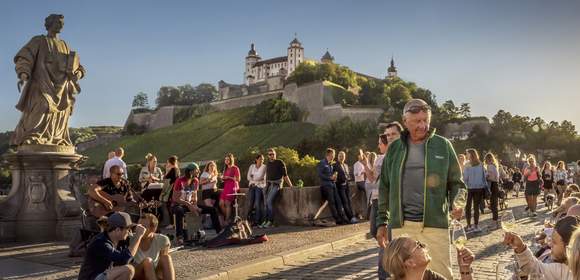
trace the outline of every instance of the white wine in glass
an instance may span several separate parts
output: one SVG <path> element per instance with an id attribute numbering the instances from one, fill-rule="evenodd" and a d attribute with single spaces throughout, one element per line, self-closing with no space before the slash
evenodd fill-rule
<path id="1" fill-rule="evenodd" d="M 453 245 L 459 250 L 462 250 L 467 242 L 467 239 L 465 231 L 463 227 L 460 223 L 454 223 L 453 227 L 452 238 Z"/>
<path id="2" fill-rule="evenodd" d="M 508 210 L 504 212 L 501 217 L 501 225 L 503 230 L 507 232 L 512 232 L 516 225 L 516 221 L 512 211 L 510 210 Z"/>

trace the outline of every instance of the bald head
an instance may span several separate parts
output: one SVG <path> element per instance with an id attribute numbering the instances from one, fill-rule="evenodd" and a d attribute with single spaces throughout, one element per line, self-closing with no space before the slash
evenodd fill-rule
<path id="1" fill-rule="evenodd" d="M 567 216 L 580 216 L 580 204 L 577 204 L 572 206 L 568 209 L 566 217 Z"/>

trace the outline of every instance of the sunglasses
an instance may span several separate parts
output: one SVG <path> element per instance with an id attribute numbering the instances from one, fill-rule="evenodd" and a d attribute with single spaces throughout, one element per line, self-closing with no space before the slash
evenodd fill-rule
<path id="1" fill-rule="evenodd" d="M 272 153 L 268 154 L 268 156 L 275 156 L 273 155 L 275 154 Z"/>
<path id="2" fill-rule="evenodd" d="M 423 112 L 429 112 L 431 111 L 431 107 L 428 105 L 416 105 L 408 108 L 405 112 L 405 113 L 409 112 L 414 114 L 418 113 L 422 111 Z"/>
<path id="3" fill-rule="evenodd" d="M 114 174 L 118 176 L 122 176 L 125 174 L 122 172 L 120 173 L 116 173 Z"/>

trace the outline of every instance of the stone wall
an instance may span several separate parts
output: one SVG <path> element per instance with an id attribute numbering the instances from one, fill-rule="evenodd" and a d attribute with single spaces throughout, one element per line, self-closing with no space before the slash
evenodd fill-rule
<path id="1" fill-rule="evenodd" d="M 210 105 L 220 111 L 233 109 L 251 106 L 254 106 L 265 100 L 276 98 L 282 95 L 282 90 L 275 90 L 273 91 L 265 92 L 263 93 L 250 95 L 229 99 L 211 102 Z"/>
<path id="2" fill-rule="evenodd" d="M 330 211 L 328 207 L 324 205 L 321 194 L 320 187 L 317 186 L 313 187 L 306 187 L 300 188 L 296 187 L 288 188 L 283 188 L 279 193 L 274 203 L 274 213 L 275 223 L 279 225 L 312 225 L 317 221 L 321 219 L 332 219 Z M 367 208 L 366 199 L 363 192 L 359 191 L 354 184 L 350 184 L 350 191 L 353 211 L 356 215 L 360 215 L 367 220 Z M 239 202 L 242 207 L 240 210 L 241 216 L 245 216 L 249 208 L 247 201 L 244 197 L 243 201 Z M 247 192 L 247 189 L 241 188 L 240 192 Z M 319 211 L 320 215 L 316 216 Z"/>
<path id="3" fill-rule="evenodd" d="M 118 133 L 115 133 L 117 134 L 107 134 L 97 135 L 96 139 L 76 144 L 76 148 L 78 152 L 82 152 L 88 149 L 102 145 L 104 145 L 114 141 L 120 138 L 122 134 Z"/>

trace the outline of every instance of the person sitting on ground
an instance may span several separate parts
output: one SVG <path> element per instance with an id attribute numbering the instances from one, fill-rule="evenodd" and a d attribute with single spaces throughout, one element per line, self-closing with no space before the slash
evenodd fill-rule
<path id="1" fill-rule="evenodd" d="M 576 204 L 576 205 L 571 206 L 568 210 L 566 215 L 569 216 L 580 216 L 580 204 Z"/>
<path id="2" fill-rule="evenodd" d="M 563 197 L 564 199 L 570 197 L 572 193 L 576 192 L 580 192 L 580 187 L 578 185 L 574 184 L 571 184 L 567 186 L 563 194 Z"/>
<path id="3" fill-rule="evenodd" d="M 520 236 L 512 232 L 506 232 L 504 235 L 504 243 L 514 249 L 516 256 L 516 260 L 522 272 L 528 274 L 534 272 L 541 272 L 546 280 L 572 280 L 572 274 L 569 268 L 566 264 L 568 260 L 566 254 L 566 248 L 570 242 L 573 231 L 577 228 L 580 223 L 580 218 L 576 216 L 568 216 L 559 220 L 556 224 L 552 233 L 552 237 L 551 256 L 554 262 L 546 264 L 533 257 L 533 253 L 525 244 Z"/>
<path id="4" fill-rule="evenodd" d="M 433 271 L 427 268 L 431 261 L 431 257 L 428 252 L 426 245 L 411 238 L 402 236 L 394 239 L 387 245 L 382 262 L 385 269 L 390 272 L 391 276 L 394 280 L 441 280 L 446 278 L 440 274 Z M 461 250 L 457 250 L 457 257 L 460 275 L 462 280 L 468 280 L 473 279 L 473 275 L 471 265 L 474 260 L 474 254 L 466 247 Z"/>
<path id="5" fill-rule="evenodd" d="M 555 217 L 561 218 L 565 216 L 566 216 L 568 210 L 573 206 L 579 204 L 580 200 L 578 198 L 572 197 L 568 197 L 563 200 L 561 205 L 552 212 L 552 216 Z"/>
<path id="6" fill-rule="evenodd" d="M 98 234 L 88 246 L 86 255 L 80 269 L 78 279 L 81 280 L 132 279 L 135 270 L 128 263 L 136 254 L 142 238 L 146 230 L 143 226 L 133 224 L 129 215 L 124 212 L 114 212 L 107 220 L 107 230 Z M 126 240 L 132 228 L 134 233 L 132 238 L 134 241 L 127 247 L 119 247 L 119 241 Z"/>
<path id="7" fill-rule="evenodd" d="M 197 177 L 199 174 L 199 168 L 197 164 L 192 163 L 185 167 L 184 176 L 179 178 L 174 184 L 172 201 L 173 205 L 173 212 L 175 216 L 176 242 L 177 245 L 182 245 L 184 242 L 183 219 L 186 212 L 191 212 L 201 214 L 209 214 L 212 221 L 212 225 L 217 234 L 222 230 L 217 211 L 214 207 L 209 207 L 197 202 L 197 192 L 199 185 L 199 181 Z"/>
<path id="8" fill-rule="evenodd" d="M 569 247 L 566 247 L 567 251 L 567 256 L 569 265 L 569 269 L 570 269 L 574 279 L 576 280 L 580 279 L 580 228 L 578 228 L 573 233 L 569 243 Z"/>
<path id="9" fill-rule="evenodd" d="M 147 213 L 140 217 L 139 224 L 142 225 L 146 230 L 144 236 L 142 237 L 136 253 L 133 258 L 133 264 L 135 268 L 135 274 L 134 279 L 158 279 L 171 280 L 175 279 L 175 274 L 172 259 L 168 252 L 170 247 L 170 239 L 165 235 L 156 233 L 158 224 L 158 219 L 153 214 Z M 136 240 L 132 237 L 129 244 L 133 244 Z"/>

